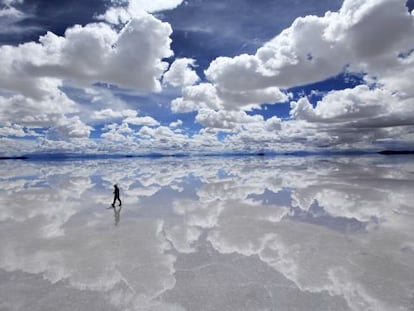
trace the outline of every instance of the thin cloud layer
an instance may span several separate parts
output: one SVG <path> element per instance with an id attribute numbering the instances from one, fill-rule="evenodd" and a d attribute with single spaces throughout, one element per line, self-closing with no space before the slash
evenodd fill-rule
<path id="1" fill-rule="evenodd" d="M 103 15 L 99 15 L 98 18 L 106 21 L 112 24 L 122 24 L 127 22 L 133 18 L 137 18 L 141 17 L 144 13 L 154 13 L 173 9 L 180 5 L 184 1 L 182 0 L 127 0 L 123 2 L 116 0 L 112 0 L 113 5 L 122 5 L 109 8 Z"/>

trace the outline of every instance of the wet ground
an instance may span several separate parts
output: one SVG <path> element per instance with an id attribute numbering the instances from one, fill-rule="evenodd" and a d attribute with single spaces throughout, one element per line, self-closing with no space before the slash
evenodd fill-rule
<path id="1" fill-rule="evenodd" d="M 0 310 L 189 310 L 414 310 L 414 156 L 369 156 L 363 157 L 222 157 L 90 160 L 80 161 L 0 161 Z M 111 207 L 114 182 L 120 186 L 122 206 Z"/>

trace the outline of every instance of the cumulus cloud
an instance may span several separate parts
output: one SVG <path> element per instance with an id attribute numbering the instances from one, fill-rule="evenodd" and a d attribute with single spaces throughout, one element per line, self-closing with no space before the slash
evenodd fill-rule
<path id="1" fill-rule="evenodd" d="M 93 129 L 92 127 L 88 126 L 81 121 L 78 116 L 70 118 L 63 118 L 58 120 L 57 124 L 48 130 L 47 137 L 49 139 L 54 138 L 52 139 L 65 140 L 75 138 L 89 138 L 90 133 Z"/>
<path id="2" fill-rule="evenodd" d="M 221 57 L 212 62 L 206 72 L 207 78 L 221 88 L 232 90 L 260 89 L 272 86 L 289 87 L 320 81 L 341 72 L 346 66 L 350 65 L 353 71 L 372 70 L 382 61 L 381 68 L 388 67 L 390 59 L 395 63 L 400 62 L 397 55 L 412 46 L 413 19 L 405 6 L 405 1 L 399 0 L 363 1 L 357 0 L 345 0 L 339 12 L 327 12 L 324 17 L 310 16 L 297 18 L 292 25 L 262 47 L 258 49 L 255 55 L 241 55 L 233 58 Z"/>
<path id="3" fill-rule="evenodd" d="M 4 137 L 0 137 L 0 145 L 1 143 L 0 154 L 2 156 L 20 156 L 20 155 L 28 153 L 32 151 L 37 147 L 37 143 L 32 140 L 23 140 L 21 139 L 17 140 L 12 138 Z"/>
<path id="4" fill-rule="evenodd" d="M 34 136 L 38 136 L 38 135 L 35 131 L 29 130 L 21 125 L 17 124 L 13 124 L 7 123 L 5 127 L 0 127 L 0 136 L 13 136 L 17 137 Z"/>
<path id="5" fill-rule="evenodd" d="M 126 122 L 137 125 L 158 125 L 159 123 L 151 117 L 139 117 L 122 103 L 120 112 L 107 108 L 91 112 L 92 107 L 83 107 L 67 95 L 66 87 L 85 88 L 85 92 L 91 96 L 90 101 L 98 103 L 103 100 L 101 95 L 97 100 L 96 93 L 90 94 L 91 86 L 97 83 L 107 83 L 122 88 L 148 92 L 157 92 L 161 90 L 160 78 L 169 65 L 163 59 L 173 54 L 170 45 L 171 26 L 146 13 L 137 18 L 131 19 L 119 32 L 104 23 L 88 24 L 84 26 L 77 25 L 67 29 L 63 37 L 50 32 L 40 37 L 39 42 L 30 42 L 15 46 L 4 45 L 0 47 L 0 87 L 2 91 L 0 95 L 0 125 L 12 123 L 29 128 L 50 128 L 49 137 L 88 137 L 91 127 L 84 124 L 85 119 L 91 121 L 121 118 L 125 118 Z M 79 113 L 79 117 L 65 117 L 69 113 Z M 71 126 L 61 120 L 74 122 Z"/>
<path id="6" fill-rule="evenodd" d="M 85 26 L 75 26 L 66 30 L 64 38 L 49 32 L 40 38 L 38 43 L 31 42 L 16 46 L 1 46 L 0 49 L 2 74 L 0 78 L 0 87 L 23 95 L 30 98 L 40 99 L 49 96 L 50 91 L 59 87 L 64 79 L 80 86 L 87 87 L 98 82 L 110 83 L 121 87 L 147 91 L 159 91 L 161 87 L 159 79 L 168 65 L 161 59 L 171 56 L 170 41 L 171 28 L 169 24 L 162 22 L 150 15 L 146 15 L 138 19 L 133 19 L 118 33 L 106 24 L 89 24 Z"/>
<path id="7" fill-rule="evenodd" d="M 187 58 L 181 58 L 175 60 L 171 65 L 168 71 L 164 75 L 163 82 L 167 83 L 175 87 L 181 87 L 185 86 L 192 85 L 199 81 L 200 79 L 195 71 L 191 67 L 195 67 L 195 60 Z"/>
<path id="8" fill-rule="evenodd" d="M 170 128 L 175 128 L 179 127 L 183 124 L 182 120 L 178 119 L 180 120 L 178 120 L 174 122 L 172 122 L 169 124 Z"/>
<path id="9" fill-rule="evenodd" d="M 280 122 L 280 136 L 272 138 L 277 143 L 292 142 L 291 148 L 331 147 L 336 146 L 343 148 L 381 148 L 386 140 L 398 140 L 398 136 L 402 136 L 404 141 L 408 141 L 413 133 L 412 89 L 409 82 L 413 79 L 414 56 L 412 52 L 414 28 L 413 17 L 408 11 L 403 0 L 384 1 L 371 1 L 345 0 L 339 12 L 327 12 L 323 17 L 309 16 L 297 18 L 290 27 L 265 44 L 253 55 L 244 54 L 234 57 L 219 57 L 213 61 L 205 72 L 210 83 L 208 88 L 204 87 L 192 86 L 183 89 L 183 96 L 172 102 L 172 111 L 187 111 L 205 109 L 221 110 L 248 109 L 267 103 L 287 100 L 287 96 L 280 92 L 279 88 L 287 88 L 319 81 L 326 79 L 344 71 L 367 73 L 364 78 L 370 85 L 361 85 L 352 89 L 328 92 L 314 107 L 305 97 L 291 103 L 291 116 L 296 119 Z M 254 131 L 229 138 L 236 144 L 241 145 L 242 141 L 248 139 L 254 142 Z"/>
<path id="10" fill-rule="evenodd" d="M 211 83 L 200 86 L 191 86 L 183 89 L 183 95 L 172 102 L 172 111 L 177 112 L 185 112 L 207 108 L 232 110 L 256 108 L 263 103 L 285 102 L 289 98 L 278 88 L 286 88 L 319 81 L 337 74 L 347 68 L 352 71 L 381 72 L 381 68 L 388 68 L 392 61 L 395 65 L 403 61 L 398 55 L 412 47 L 412 40 L 407 40 L 413 32 L 412 16 L 408 12 L 403 1 L 398 0 L 388 1 L 370 1 L 363 4 L 356 0 L 346 0 L 339 12 L 328 12 L 322 17 L 313 16 L 299 17 L 290 27 L 258 49 L 255 55 L 244 54 L 234 57 L 219 57 L 213 61 L 205 72 L 208 79 Z M 389 40 L 383 40 L 383 33 L 387 33 Z M 379 30 L 390 24 L 384 31 Z M 382 33 L 379 37 L 376 33 Z"/>
<path id="11" fill-rule="evenodd" d="M 196 116 L 195 120 L 205 127 L 206 132 L 211 132 L 213 135 L 219 132 L 228 134 L 222 141 L 224 147 L 224 151 L 229 152 L 256 152 L 261 151 L 278 152 L 285 150 L 284 143 L 289 141 L 289 148 L 293 148 L 294 141 L 283 137 L 287 135 L 284 126 L 284 122 L 279 118 L 275 116 L 265 120 L 263 116 L 259 115 L 250 115 L 243 111 L 229 111 L 221 110 L 217 111 L 209 109 L 201 109 Z"/>
<path id="12" fill-rule="evenodd" d="M 36 76 L 53 76 L 63 79 L 72 80 L 84 86 L 89 86 L 97 82 L 110 83 L 121 87 L 149 91 L 159 91 L 161 88 L 159 79 L 168 65 L 161 59 L 173 55 L 170 46 L 171 27 L 148 14 L 138 19 L 131 20 L 121 31 L 117 32 L 107 25 L 102 23 L 96 24 L 89 24 L 85 26 L 75 26 L 66 30 L 65 37 L 59 37 L 50 32 L 40 38 L 40 44 L 32 44 L 39 52 L 43 59 L 21 59 L 24 68 Z"/>
<path id="13" fill-rule="evenodd" d="M 124 122 L 127 123 L 135 125 L 144 126 L 158 126 L 159 124 L 160 123 L 153 118 L 149 116 L 141 117 L 136 116 L 134 117 L 130 116 L 125 119 Z"/>
<path id="14" fill-rule="evenodd" d="M 46 86 L 50 87 L 49 91 L 40 98 L 38 99 L 24 96 L 20 94 L 8 96 L 0 96 L 0 123 L 14 122 L 27 127 L 37 128 L 53 126 L 65 113 L 73 113 L 78 111 L 76 104 L 63 92 L 59 90 L 57 81 L 49 80 L 51 81 L 44 81 Z"/>
<path id="15" fill-rule="evenodd" d="M 251 116 L 247 114 L 243 111 L 232 111 L 228 112 L 223 110 L 218 111 L 206 109 L 201 109 L 198 113 L 196 117 L 196 121 L 200 123 L 204 126 L 210 128 L 225 130 L 237 130 L 239 126 L 245 124 L 254 123 L 258 122 L 263 121 L 263 117 L 259 115 Z"/>
<path id="16" fill-rule="evenodd" d="M 413 125 L 412 118 L 414 111 L 409 102 L 397 94 L 385 89 L 378 88 L 372 89 L 365 85 L 361 85 L 354 88 L 329 92 L 326 96 L 313 107 L 306 98 L 301 98 L 299 101 L 290 103 L 292 108 L 291 113 L 295 118 L 305 120 L 311 122 L 316 122 L 332 124 L 334 123 L 356 127 L 381 127 L 405 125 Z"/>
<path id="17" fill-rule="evenodd" d="M 174 99 L 171 103 L 171 108 L 173 112 L 187 112 L 196 111 L 203 108 L 220 109 L 222 105 L 221 101 L 217 94 L 217 92 L 213 85 L 209 83 L 202 83 L 198 85 L 185 87 L 182 91 L 183 97 L 178 98 Z"/>
<path id="18" fill-rule="evenodd" d="M 414 78 L 414 28 L 413 15 L 406 9 L 406 0 L 345 0 L 340 10 L 320 16 L 311 15 L 297 18 L 291 25 L 252 54 L 216 58 L 205 71 L 206 80 L 201 81 L 194 69 L 198 61 L 192 58 L 178 58 L 169 66 L 165 59 L 174 55 L 170 47 L 172 26 L 149 14 L 172 9 L 182 4 L 182 0 L 158 1 L 131 0 L 114 1 L 106 13 L 100 17 L 103 22 L 71 26 L 60 36 L 48 31 L 35 42 L 27 42 L 16 46 L 0 45 L 0 132 L 4 135 L 27 136 L 33 134 L 32 129 L 48 134 L 42 145 L 76 148 L 70 140 L 88 138 L 94 125 L 109 122 L 116 124 L 105 127 L 99 141 L 101 150 L 114 151 L 121 143 L 129 150 L 173 150 L 176 146 L 182 150 L 206 150 L 209 146 L 215 150 L 262 150 L 277 151 L 322 148 L 382 148 L 386 146 L 412 146 L 414 135 L 413 89 L 411 83 Z M 363 73 L 364 84 L 353 88 L 322 94 L 316 105 L 306 98 L 296 99 L 291 103 L 290 119 L 281 119 L 256 110 L 264 104 L 286 103 L 292 99 L 285 89 L 326 79 L 344 71 L 354 73 Z M 139 104 L 130 102 L 115 92 L 131 92 L 132 96 L 145 97 L 150 92 L 160 92 L 164 86 L 172 86 L 165 95 L 173 113 L 195 112 L 195 121 L 204 128 L 198 133 L 187 133 L 180 122 L 172 122 L 169 127 L 161 126 L 150 107 L 143 113 Z M 3 1 L 4 8 L 0 11 L 10 22 L 23 17 L 15 5 L 21 1 Z M 85 91 L 85 96 L 74 96 L 70 88 Z M 180 87 L 181 95 L 171 101 L 171 93 Z M 99 94 L 98 88 L 111 94 L 112 98 Z M 85 145 L 96 151 L 96 144 L 91 141 Z M 217 136 L 217 132 L 227 132 L 224 136 Z M 134 126 L 142 127 L 138 132 Z"/>
<path id="19" fill-rule="evenodd" d="M 161 150 L 165 150 L 168 151 L 173 152 L 177 150 L 183 150 L 183 147 L 188 144 L 188 137 L 179 133 L 172 131 L 169 127 L 165 126 L 160 126 L 153 128 L 147 126 L 143 126 L 137 133 L 142 139 L 141 143 L 145 146 L 150 147 Z"/>
<path id="20" fill-rule="evenodd" d="M 118 153 L 123 153 L 144 154 L 153 152 L 171 154 L 176 153 L 178 149 L 182 152 L 200 152 L 198 145 L 200 142 L 197 138 L 192 138 L 176 129 L 161 125 L 155 120 L 150 117 L 133 117 L 127 123 L 128 117 L 120 124 L 115 123 L 105 126 L 99 142 L 99 149 L 101 152 Z M 139 129 L 131 128 L 130 125 L 136 125 L 141 126 Z"/>
<path id="21" fill-rule="evenodd" d="M 125 117 L 136 117 L 137 113 L 135 110 L 130 110 L 130 109 L 119 111 L 115 111 L 110 108 L 106 108 L 108 109 L 103 109 L 98 111 L 94 111 L 92 117 L 92 119 L 97 120 L 108 120 L 120 118 Z"/>
<path id="22" fill-rule="evenodd" d="M 132 139 L 131 135 L 135 132 L 129 127 L 129 123 L 124 122 L 120 124 L 110 124 L 106 126 L 105 126 L 104 130 L 108 130 L 102 134 L 101 137 L 115 142 L 117 141 L 119 142 L 123 142 L 126 140 L 132 140 Z"/>
<path id="23" fill-rule="evenodd" d="M 375 144 L 381 145 L 381 141 L 387 138 L 398 140 L 398 136 L 410 135 L 414 131 L 412 100 L 403 97 L 399 94 L 384 88 L 377 88 L 371 89 L 367 86 L 361 85 L 351 89 L 347 89 L 339 91 L 331 91 L 313 107 L 307 98 L 302 98 L 297 101 L 291 103 L 291 115 L 299 120 L 303 120 L 316 126 L 320 132 L 324 134 L 329 139 L 328 144 L 340 144 L 351 143 L 361 141 L 368 141 Z"/>
<path id="24" fill-rule="evenodd" d="M 184 87 L 182 91 L 182 97 L 174 99 L 171 103 L 171 108 L 173 112 L 185 112 L 196 111 L 207 108 L 218 110 L 249 110 L 253 108 L 258 108 L 261 104 L 266 103 L 285 102 L 288 100 L 288 96 L 276 87 L 271 87 L 255 90 L 235 91 L 231 90 L 221 89 L 210 83 L 200 83 L 202 84 L 192 86 Z"/>
<path id="25" fill-rule="evenodd" d="M 92 119 L 100 121 L 100 120 L 104 120 L 108 121 L 109 120 L 119 119 L 123 118 L 122 122 L 124 123 L 141 126 L 156 126 L 160 123 L 153 118 L 149 116 L 138 116 L 138 111 L 130 109 L 126 109 L 121 111 L 115 111 L 110 108 L 106 108 L 108 109 L 103 109 L 99 111 L 94 111 Z"/>

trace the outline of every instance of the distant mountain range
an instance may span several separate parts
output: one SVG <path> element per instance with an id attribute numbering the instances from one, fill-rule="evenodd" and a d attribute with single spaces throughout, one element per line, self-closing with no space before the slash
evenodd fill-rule
<path id="1" fill-rule="evenodd" d="M 278 153 L 274 152 L 238 153 L 227 153 L 219 154 L 221 153 L 199 154 L 171 154 L 153 153 L 137 155 L 138 154 L 89 154 L 67 153 L 35 153 L 18 156 L 0 156 L 0 160 L 37 160 L 42 161 L 88 159 L 106 159 L 129 158 L 150 158 L 173 157 L 202 156 L 223 156 L 227 157 L 232 156 L 294 156 L 301 157 L 305 156 L 326 155 L 326 156 L 333 155 L 363 155 L 370 154 L 393 155 L 407 155 L 414 154 L 414 150 L 385 150 L 376 152 L 358 151 L 352 151 L 349 150 L 345 151 L 336 151 L 314 152 L 302 151 Z"/>
<path id="2" fill-rule="evenodd" d="M 414 150 L 386 150 L 378 152 L 379 154 L 388 155 L 399 155 L 410 154 L 414 154 Z"/>

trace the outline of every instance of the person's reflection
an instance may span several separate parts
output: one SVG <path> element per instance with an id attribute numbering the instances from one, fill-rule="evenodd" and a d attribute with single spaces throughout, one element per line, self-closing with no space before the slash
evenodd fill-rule
<path id="1" fill-rule="evenodd" d="M 112 206 L 107 209 L 111 209 L 112 208 L 114 212 L 114 225 L 117 226 L 118 226 L 120 219 L 120 214 L 122 207 L 123 206 L 119 206 L 118 209 L 114 206 Z"/>

